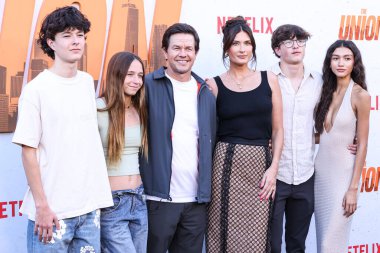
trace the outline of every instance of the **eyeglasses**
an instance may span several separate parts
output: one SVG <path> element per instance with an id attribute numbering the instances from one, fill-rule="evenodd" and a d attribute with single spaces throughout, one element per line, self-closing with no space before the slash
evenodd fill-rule
<path id="1" fill-rule="evenodd" d="M 284 44 L 285 47 L 289 48 L 293 47 L 294 43 L 296 42 L 299 47 L 301 47 L 305 46 L 307 40 L 303 39 L 304 40 L 286 40 L 280 43 L 280 44 Z"/>

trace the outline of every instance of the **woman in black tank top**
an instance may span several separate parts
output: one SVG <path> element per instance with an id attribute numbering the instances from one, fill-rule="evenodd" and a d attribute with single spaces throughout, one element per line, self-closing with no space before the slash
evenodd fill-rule
<path id="1" fill-rule="evenodd" d="M 282 109 L 281 95 L 276 76 L 271 73 L 254 71 L 250 69 L 248 65 L 251 60 L 256 61 L 255 51 L 256 47 L 252 32 L 243 17 L 237 17 L 225 23 L 223 30 L 223 60 L 229 59 L 230 67 L 225 73 L 210 80 L 208 82 L 214 94 L 217 98 L 218 130 L 218 142 L 215 148 L 212 181 L 212 200 L 209 207 L 209 215 L 207 235 L 207 249 L 208 253 L 231 252 L 270 252 L 270 231 L 269 227 L 271 208 L 271 200 L 274 196 L 278 164 L 283 144 Z M 269 140 L 272 140 L 273 160 L 269 147 Z"/>

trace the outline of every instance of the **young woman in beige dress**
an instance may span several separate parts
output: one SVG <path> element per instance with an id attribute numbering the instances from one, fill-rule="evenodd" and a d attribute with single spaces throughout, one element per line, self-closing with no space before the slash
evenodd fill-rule
<path id="1" fill-rule="evenodd" d="M 365 72 L 361 57 L 360 51 L 352 41 L 338 40 L 328 48 L 323 67 L 323 86 L 320 100 L 316 107 L 315 120 L 315 128 L 320 137 L 320 143 L 315 162 L 315 215 L 317 234 L 317 253 L 336 253 L 347 252 L 352 216 L 357 208 L 358 186 L 367 151 L 368 134 L 369 128 L 370 100 L 365 80 Z M 357 141 L 357 152 L 354 156 L 347 151 L 347 146 L 352 142 L 356 135 Z"/>

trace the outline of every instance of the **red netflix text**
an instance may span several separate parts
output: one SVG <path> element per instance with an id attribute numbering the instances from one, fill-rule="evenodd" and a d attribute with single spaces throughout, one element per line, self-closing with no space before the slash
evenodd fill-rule
<path id="1" fill-rule="evenodd" d="M 244 18 L 247 22 L 248 26 L 251 28 L 253 33 L 272 34 L 273 32 L 272 23 L 274 18 L 272 17 L 244 17 Z M 220 34 L 222 30 L 222 28 L 225 24 L 227 20 L 230 20 L 235 17 L 230 17 L 223 16 L 225 17 L 218 16 L 217 19 L 217 33 Z"/>
<path id="2" fill-rule="evenodd" d="M 373 244 L 369 244 L 353 245 L 348 247 L 348 253 L 380 253 L 380 243 L 371 243 Z"/>

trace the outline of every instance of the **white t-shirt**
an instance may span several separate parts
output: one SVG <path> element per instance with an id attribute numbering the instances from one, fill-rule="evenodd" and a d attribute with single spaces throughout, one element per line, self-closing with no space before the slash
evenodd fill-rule
<path id="1" fill-rule="evenodd" d="M 172 157 L 172 171 L 170 185 L 170 196 L 172 200 L 171 202 L 178 203 L 196 202 L 198 187 L 198 138 L 199 134 L 198 123 L 197 97 L 198 93 L 198 88 L 196 80 L 192 77 L 190 81 L 186 82 L 180 82 L 166 75 L 171 81 L 173 88 L 175 111 L 175 115 L 171 133 L 172 139 L 173 154 Z M 151 196 L 146 197 L 151 200 L 166 201 L 167 200 Z"/>
<path id="2" fill-rule="evenodd" d="M 59 219 L 70 218 L 85 214 L 97 209 L 113 205 L 105 161 L 98 129 L 93 78 L 85 72 L 78 71 L 76 76 L 72 78 L 63 78 L 46 69 L 24 87 L 20 98 L 18 122 L 12 141 L 17 144 L 29 146 L 37 149 L 37 155 L 40 168 L 42 184 L 49 206 Z M 28 187 L 20 212 L 28 215 L 31 220 L 35 220 L 35 205 L 31 191 Z"/>

